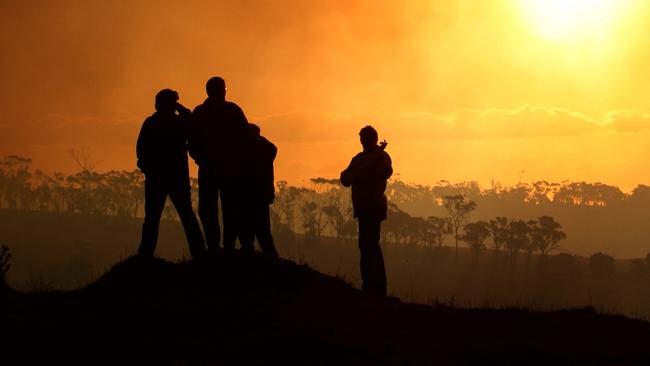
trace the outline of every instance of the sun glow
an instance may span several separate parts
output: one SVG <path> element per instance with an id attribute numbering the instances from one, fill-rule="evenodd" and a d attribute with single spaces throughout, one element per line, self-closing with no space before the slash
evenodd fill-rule
<path id="1" fill-rule="evenodd" d="M 613 26 L 620 16 L 621 7 L 625 0 L 520 0 L 524 11 L 528 16 L 539 34 L 546 38 L 562 42 L 571 42 L 583 39 L 605 36 L 613 30 Z"/>

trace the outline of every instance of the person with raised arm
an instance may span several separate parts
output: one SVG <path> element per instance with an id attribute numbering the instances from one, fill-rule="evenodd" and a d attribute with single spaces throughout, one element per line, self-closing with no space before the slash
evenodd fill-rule
<path id="1" fill-rule="evenodd" d="M 140 245 L 137 254 L 142 257 L 152 257 L 157 244 L 160 220 L 165 204 L 168 195 L 177 211 L 184 228 L 192 257 L 200 257 L 205 251 L 205 241 L 191 203 L 191 189 L 188 164 L 187 131 L 191 111 L 178 103 L 179 96 L 177 92 L 169 89 L 165 89 L 156 94 L 155 101 L 156 112 L 145 120 L 138 136 L 136 150 L 138 167 L 145 174 L 145 214 Z"/>
<path id="2" fill-rule="evenodd" d="M 381 222 L 387 218 L 387 200 L 385 193 L 387 182 L 393 172 L 391 158 L 385 151 L 387 144 L 385 140 L 378 145 L 378 133 L 371 125 L 362 128 L 359 134 L 363 151 L 356 155 L 345 170 L 340 174 L 340 182 L 347 187 L 351 187 L 354 216 L 358 221 L 359 232 L 360 266 L 362 281 L 362 290 L 376 295 L 380 297 L 385 297 L 387 292 L 387 282 L 383 255 L 380 245 Z"/>

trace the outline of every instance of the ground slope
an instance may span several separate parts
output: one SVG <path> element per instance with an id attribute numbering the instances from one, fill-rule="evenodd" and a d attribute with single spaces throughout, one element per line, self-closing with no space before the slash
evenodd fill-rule
<path id="1" fill-rule="evenodd" d="M 598 314 L 589 309 L 548 312 L 513 310 L 458 309 L 446 306 L 428 306 L 405 304 L 395 299 L 377 299 L 362 293 L 340 281 L 285 260 L 273 260 L 260 255 L 222 254 L 202 260 L 179 264 L 158 260 L 143 261 L 134 257 L 118 264 L 96 282 L 78 291 L 39 294 L 5 293 L 0 300 L 1 341 L 0 364 L 33 364 L 45 361 L 50 364 L 175 364 L 179 365 L 246 364 L 358 365 L 389 364 L 646 364 L 650 358 L 650 323 L 621 317 Z"/>

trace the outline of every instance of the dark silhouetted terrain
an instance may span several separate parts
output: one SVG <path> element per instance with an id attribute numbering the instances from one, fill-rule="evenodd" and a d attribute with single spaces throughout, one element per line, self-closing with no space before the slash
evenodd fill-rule
<path id="1" fill-rule="evenodd" d="M 222 255 L 201 261 L 177 264 L 158 259 L 143 261 L 135 257 L 120 262 L 93 284 L 77 291 L 23 294 L 13 292 L 4 295 L 1 304 L 2 365 L 44 362 L 51 364 L 170 364 L 174 365 L 253 364 L 357 364 L 638 364 L 650 359 L 650 324 L 620 316 L 602 315 L 588 309 L 551 312 L 533 312 L 522 310 L 459 309 L 443 305 L 431 306 L 405 304 L 395 299 L 382 300 L 366 296 L 343 282 L 285 260 L 273 260 L 260 256 Z"/>
<path id="2" fill-rule="evenodd" d="M 383 244 L 388 276 L 389 294 L 406 301 L 421 303 L 440 302 L 447 303 L 452 301 L 460 307 L 522 307 L 538 310 L 548 310 L 592 306 L 599 311 L 646 319 L 650 316 L 650 262 L 644 259 L 628 260 L 617 260 L 594 267 L 588 258 L 562 254 L 543 257 L 520 253 L 515 257 L 485 249 L 476 255 L 463 247 L 455 257 L 453 248 L 444 246 L 440 248 L 404 243 L 398 244 L 389 242 Z M 140 237 L 141 219 L 136 218 L 13 210 L 0 210 L 0 243 L 8 246 L 12 252 L 11 268 L 8 274 L 9 284 L 16 289 L 28 291 L 72 289 L 84 286 L 96 280 L 115 263 L 127 258 L 135 253 Z M 355 286 L 360 287 L 359 253 L 355 239 L 317 238 L 275 231 L 276 242 L 281 257 L 307 264 L 319 272 L 343 279 Z M 177 261 L 188 257 L 183 231 L 178 221 L 166 221 L 162 223 L 157 255 L 168 260 Z"/>

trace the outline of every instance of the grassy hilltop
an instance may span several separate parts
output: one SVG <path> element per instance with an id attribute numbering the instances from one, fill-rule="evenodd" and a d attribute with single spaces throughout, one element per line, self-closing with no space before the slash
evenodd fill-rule
<path id="1" fill-rule="evenodd" d="M 403 303 L 395 299 L 375 299 L 341 281 L 286 260 L 272 260 L 259 255 L 223 254 L 203 260 L 177 264 L 158 259 L 145 261 L 131 258 L 117 264 L 97 281 L 81 289 L 67 292 L 23 293 L 12 291 L 3 294 L 0 303 L 1 342 L 0 363 L 10 365 L 46 362 L 52 364 L 169 364 L 173 365 L 252 364 L 455 364 L 459 363 L 542 364 L 635 364 L 650 359 L 650 323 L 616 316 L 598 314 L 590 308 L 542 313 L 520 310 L 459 309 L 445 305 L 424 306 Z"/>

